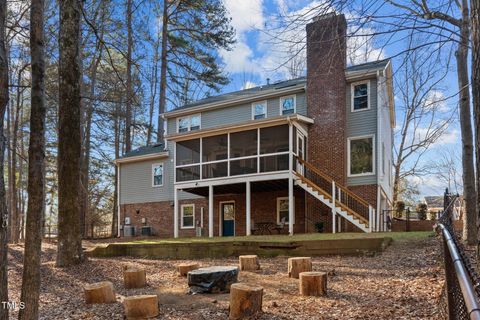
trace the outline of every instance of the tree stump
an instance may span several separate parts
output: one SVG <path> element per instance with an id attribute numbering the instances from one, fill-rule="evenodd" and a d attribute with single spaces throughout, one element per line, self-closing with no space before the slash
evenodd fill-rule
<path id="1" fill-rule="evenodd" d="M 327 291 L 327 273 L 321 272 L 301 272 L 300 277 L 299 290 L 301 295 L 306 296 L 321 296 L 326 295 Z"/>
<path id="2" fill-rule="evenodd" d="M 158 299 L 157 295 L 134 295 L 136 296 L 125 297 L 123 302 L 126 318 L 130 320 L 137 319 L 146 319 L 156 317 L 159 313 L 158 303 Z"/>
<path id="3" fill-rule="evenodd" d="M 309 257 L 297 257 L 293 258 L 289 258 L 288 261 L 288 273 L 289 277 L 298 279 L 301 272 L 305 272 L 312 271 L 312 267 L 311 258 Z"/>
<path id="4" fill-rule="evenodd" d="M 187 276 L 188 272 L 199 268 L 199 264 L 197 263 L 183 263 L 185 264 L 181 264 L 177 265 L 177 269 L 181 277 L 182 276 Z"/>
<path id="5" fill-rule="evenodd" d="M 130 268 L 126 267 L 128 268 L 124 268 L 124 284 L 125 288 L 129 289 L 134 288 L 142 288 L 146 286 L 146 274 L 144 269 L 134 268 Z"/>
<path id="6" fill-rule="evenodd" d="M 250 285 L 243 283 L 237 283 L 231 285 L 230 292 L 230 311 L 229 318 L 233 320 L 247 318 L 252 316 L 262 311 L 263 287 Z"/>
<path id="7" fill-rule="evenodd" d="M 218 266 L 213 267 L 201 268 L 188 272 L 187 276 L 189 289 L 190 293 L 226 293 L 230 292 L 230 287 L 232 284 L 237 282 L 239 270 L 238 267 Z"/>
<path id="8" fill-rule="evenodd" d="M 260 266 L 257 255 L 241 255 L 243 256 L 239 256 L 239 262 L 240 270 L 243 271 L 252 271 L 259 270 Z"/>
<path id="9" fill-rule="evenodd" d="M 85 299 L 86 304 L 92 304 L 111 303 L 116 302 L 115 291 L 112 283 L 108 281 L 98 282 L 99 283 L 88 284 L 84 287 Z"/>

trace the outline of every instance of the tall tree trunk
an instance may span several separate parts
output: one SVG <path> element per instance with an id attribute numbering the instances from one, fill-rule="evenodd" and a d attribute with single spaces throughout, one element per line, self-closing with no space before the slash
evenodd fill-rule
<path id="1" fill-rule="evenodd" d="M 19 311 L 19 320 L 34 320 L 38 318 L 40 286 L 41 248 L 45 207 L 45 123 L 46 119 L 45 94 L 45 72 L 44 49 L 44 0 L 32 0 L 30 11 L 30 45 L 32 72 L 31 87 L 31 104 L 30 127 L 28 178 L 28 200 L 24 262 L 24 267 L 22 281 L 21 301 L 25 303 L 25 308 Z"/>
<path id="2" fill-rule="evenodd" d="M 477 195 L 477 219 L 480 215 L 480 2 L 477 0 L 470 0 L 472 40 L 472 61 L 471 65 L 472 69 L 471 81 L 475 129 L 476 161 Z"/>
<path id="3" fill-rule="evenodd" d="M 125 137 L 125 152 L 129 152 L 131 149 L 132 137 L 131 139 L 132 115 L 133 89 L 132 88 L 132 48 L 133 44 L 132 31 L 132 0 L 127 0 L 126 21 L 127 19 L 127 66 L 126 70 L 127 74 L 126 87 L 126 114 Z"/>
<path id="4" fill-rule="evenodd" d="M 463 173 L 464 195 L 466 203 L 466 214 L 464 215 L 463 238 L 470 246 L 476 244 L 477 238 L 477 220 L 475 180 L 474 159 L 473 137 L 471 121 L 471 114 L 469 88 L 468 57 L 469 37 L 469 12 L 467 0 L 462 0 L 462 25 L 460 29 L 460 42 L 456 53 L 457 67 L 458 83 L 460 91 L 459 97 L 461 134 L 462 136 L 462 155 Z"/>
<path id="5" fill-rule="evenodd" d="M 79 195 L 80 172 L 81 138 L 80 122 L 81 100 L 80 92 L 81 88 L 80 37 L 80 24 L 82 5 L 81 0 L 62 0 L 60 4 L 59 64 L 59 131 L 58 154 L 58 246 L 56 263 L 58 267 L 65 267 L 80 263 L 83 259 L 80 228 Z"/>
<path id="6" fill-rule="evenodd" d="M 164 0 L 163 3 L 162 36 L 161 41 L 161 59 L 160 80 L 159 105 L 158 116 L 157 141 L 158 143 L 163 142 L 164 138 L 164 123 L 161 115 L 165 112 L 166 102 L 166 93 L 167 69 L 168 31 L 168 12 L 169 2 L 168 0 Z"/>
<path id="7" fill-rule="evenodd" d="M 0 120 L 0 171 L 1 175 L 0 178 L 0 301 L 9 301 L 8 296 L 8 274 L 7 265 L 8 261 L 7 256 L 8 247 L 7 245 L 8 213 L 6 203 L 6 197 L 4 175 L 4 156 L 6 143 L 4 133 L 4 118 L 7 105 L 9 100 L 8 83 L 8 61 L 5 36 L 6 30 L 6 20 L 7 0 L 0 0 Z M 7 320 L 9 316 L 8 314 L 8 310 L 4 308 L 0 308 L 0 320 Z"/>

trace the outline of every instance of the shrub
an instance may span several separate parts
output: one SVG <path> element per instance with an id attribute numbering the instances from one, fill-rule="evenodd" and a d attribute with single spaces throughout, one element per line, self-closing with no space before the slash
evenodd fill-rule
<path id="1" fill-rule="evenodd" d="M 324 222 L 322 221 L 317 222 L 315 224 L 315 228 L 318 233 L 323 233 L 324 229 Z"/>
<path id="2" fill-rule="evenodd" d="M 405 209 L 405 203 L 402 201 L 397 201 L 395 207 L 395 215 L 397 218 L 401 218 L 403 213 Z"/>
<path id="3" fill-rule="evenodd" d="M 423 203 L 419 203 L 416 208 L 419 220 L 426 220 L 428 208 L 427 204 Z"/>

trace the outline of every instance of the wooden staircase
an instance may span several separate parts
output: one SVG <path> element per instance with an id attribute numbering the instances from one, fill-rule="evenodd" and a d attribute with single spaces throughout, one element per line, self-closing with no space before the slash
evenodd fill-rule
<path id="1" fill-rule="evenodd" d="M 330 177 L 322 172 L 316 167 L 300 158 L 296 157 L 295 175 L 295 184 L 304 189 L 304 190 L 327 206 L 332 209 L 332 214 L 339 215 L 357 227 L 364 232 L 373 232 L 372 223 L 374 221 L 375 211 L 372 205 L 349 190 L 345 187 L 338 184 Z M 333 219 L 333 224 L 335 224 L 335 219 Z"/>

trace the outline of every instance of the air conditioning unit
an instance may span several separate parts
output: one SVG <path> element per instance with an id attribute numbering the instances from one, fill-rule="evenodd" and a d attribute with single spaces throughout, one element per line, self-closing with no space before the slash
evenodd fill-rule
<path id="1" fill-rule="evenodd" d="M 134 226 L 126 225 L 124 227 L 124 236 L 127 237 L 134 237 L 136 233 L 135 232 L 135 228 Z"/>
<path id="2" fill-rule="evenodd" d="M 125 225 L 130 225 L 131 222 L 130 217 L 125 217 Z"/>

